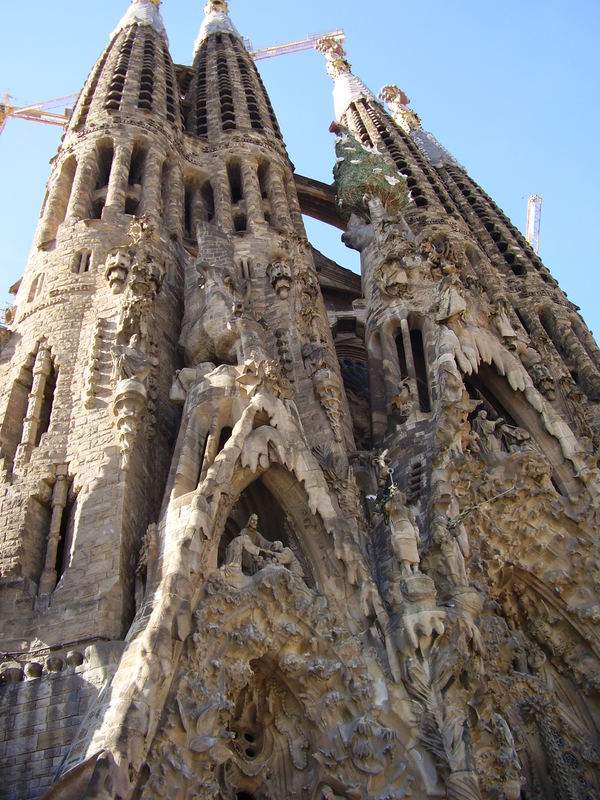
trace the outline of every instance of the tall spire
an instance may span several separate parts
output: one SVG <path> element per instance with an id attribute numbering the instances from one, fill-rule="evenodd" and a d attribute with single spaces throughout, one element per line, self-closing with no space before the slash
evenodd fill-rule
<path id="1" fill-rule="evenodd" d="M 161 0 L 132 0 L 129 8 L 111 35 L 111 39 L 124 28 L 134 24 L 151 26 L 156 31 L 167 38 L 166 30 L 159 9 Z"/>
<path id="2" fill-rule="evenodd" d="M 340 121 L 350 104 L 362 99 L 375 101 L 375 97 L 362 81 L 352 73 L 351 66 L 347 58 L 347 54 L 340 42 L 333 37 L 327 36 L 318 41 L 316 48 L 325 55 L 327 64 L 327 72 L 334 81 L 334 104 L 336 119 Z"/>
<path id="3" fill-rule="evenodd" d="M 414 110 L 409 108 L 410 100 L 406 94 L 395 85 L 385 85 L 379 93 L 379 99 L 388 105 L 395 121 L 417 144 L 430 163 L 435 167 L 444 164 L 459 164 L 452 155 L 429 131 L 425 131 L 422 127 L 420 118 Z"/>
<path id="4" fill-rule="evenodd" d="M 240 35 L 233 24 L 229 16 L 228 4 L 227 0 L 208 0 L 205 9 L 205 16 L 197 39 L 194 48 L 195 55 L 203 42 L 211 35 L 218 33 L 229 33 L 239 37 Z"/>

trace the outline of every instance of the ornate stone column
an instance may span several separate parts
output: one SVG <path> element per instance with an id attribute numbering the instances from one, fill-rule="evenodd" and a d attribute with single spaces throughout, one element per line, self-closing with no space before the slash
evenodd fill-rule
<path id="1" fill-rule="evenodd" d="M 97 164 L 97 156 L 94 147 L 91 151 L 89 150 L 82 155 L 79 160 L 76 172 L 66 217 L 71 222 L 89 218 L 91 213 L 92 191 L 96 184 Z"/>
<path id="2" fill-rule="evenodd" d="M 29 395 L 27 411 L 23 426 L 22 438 L 15 455 L 15 468 L 22 466 L 28 462 L 35 445 L 40 423 L 40 419 L 47 379 L 50 375 L 52 364 L 49 345 L 43 343 L 39 348 L 33 368 L 33 384 Z"/>
<path id="3" fill-rule="evenodd" d="M 57 582 L 57 575 L 56 562 L 58 550 L 61 539 L 61 530 L 63 514 L 67 503 L 69 485 L 66 464 L 57 468 L 57 475 L 53 490 L 51 503 L 52 507 L 52 513 L 47 542 L 45 563 L 39 583 L 39 596 L 49 595 L 55 587 Z"/>
<path id="4" fill-rule="evenodd" d="M 106 207 L 112 209 L 117 213 L 123 213 L 125 208 L 125 201 L 128 184 L 128 178 L 133 146 L 130 142 L 117 144 L 112 165 L 106 199 Z"/>
<path id="5" fill-rule="evenodd" d="M 147 155 L 144 172 L 142 194 L 140 208 L 141 215 L 147 215 L 153 219 L 157 219 L 160 214 L 161 182 L 163 165 L 165 160 L 165 156 L 164 152 L 156 150 L 150 150 Z"/>

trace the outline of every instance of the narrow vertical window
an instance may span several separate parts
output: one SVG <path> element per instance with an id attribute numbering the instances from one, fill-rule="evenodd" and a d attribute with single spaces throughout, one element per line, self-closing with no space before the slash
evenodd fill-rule
<path id="1" fill-rule="evenodd" d="M 125 213 L 129 215 L 136 215 L 141 201 L 142 187 L 147 155 L 147 147 L 137 142 L 135 142 L 130 162 L 130 166 L 128 178 L 128 186 L 125 204 Z"/>
<path id="2" fill-rule="evenodd" d="M 110 110 L 119 110 L 121 106 L 126 78 L 128 73 L 129 63 L 131 57 L 137 26 L 132 26 L 126 38 L 122 43 L 117 61 L 107 94 L 105 102 L 105 109 Z"/>
<path id="3" fill-rule="evenodd" d="M 273 224 L 273 216 L 276 205 L 273 200 L 271 183 L 270 166 L 269 162 L 264 161 L 259 164 L 258 171 L 258 177 L 264 217 L 269 224 Z"/>
<path id="4" fill-rule="evenodd" d="M 97 153 L 97 173 L 95 189 L 93 200 L 92 218 L 96 219 L 100 219 L 105 205 L 114 156 L 114 146 L 112 141 L 99 143 Z"/>
<path id="5" fill-rule="evenodd" d="M 1 452 L 7 466 L 11 471 L 17 449 L 22 437 L 24 420 L 27 414 L 28 403 L 33 383 L 33 366 L 35 359 L 35 355 L 31 354 L 22 368 L 12 387 L 5 414 L 0 431 L 0 444 Z"/>
<path id="6" fill-rule="evenodd" d="M 227 170 L 229 181 L 231 197 L 231 201 L 233 205 L 239 203 L 243 198 L 243 192 L 241 172 L 240 162 L 237 160 L 230 160 L 227 165 Z"/>
<path id="7" fill-rule="evenodd" d="M 163 44 L 163 51 L 162 51 L 165 74 L 166 104 L 166 108 L 167 118 L 170 123 L 175 124 L 176 120 L 176 112 L 175 89 L 174 90 L 175 81 L 172 63 L 169 56 L 168 49 Z"/>
<path id="8" fill-rule="evenodd" d="M 422 412 L 429 413 L 431 409 L 427 364 L 424 350 L 422 332 L 417 329 L 413 329 L 410 333 L 412 351 L 414 362 L 417 386 L 420 409 Z"/>
<path id="9" fill-rule="evenodd" d="M 138 97 L 138 108 L 145 110 L 152 111 L 153 105 L 154 82 L 155 60 L 155 53 L 154 42 L 150 36 L 145 41 L 143 54 L 142 69 L 140 79 L 140 85 Z"/>
<path id="10" fill-rule="evenodd" d="M 224 49 L 224 44 L 221 35 L 217 34 L 216 38 L 217 48 L 217 76 L 221 113 L 222 131 L 232 130 L 236 128 L 235 113 L 233 99 L 233 93 L 227 58 Z"/>
<path id="11" fill-rule="evenodd" d="M 215 212 L 214 194 L 211 183 L 210 181 L 206 181 L 201 188 L 201 195 L 204 208 L 205 217 L 205 221 L 212 222 L 214 218 Z"/>
<path id="12" fill-rule="evenodd" d="M 397 351 L 399 367 L 400 369 L 400 375 L 403 380 L 408 377 L 408 370 L 405 350 L 402 331 L 400 331 L 397 335 L 395 339 Z"/>

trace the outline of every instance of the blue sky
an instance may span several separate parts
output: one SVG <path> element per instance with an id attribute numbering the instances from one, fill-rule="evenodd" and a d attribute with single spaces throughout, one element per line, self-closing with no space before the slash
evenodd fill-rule
<path id="1" fill-rule="evenodd" d="M 596 0 L 502 0 L 430 0 L 414 3 L 381 0 L 368 6 L 361 0 L 312 0 L 284 3 L 271 0 L 230 0 L 230 13 L 238 29 L 258 48 L 344 27 L 348 53 L 355 72 L 376 94 L 384 83 L 396 83 L 407 93 L 425 125 L 449 149 L 522 231 L 525 225 L 527 197 L 534 192 L 543 195 L 541 257 L 594 331 L 600 334 L 600 310 L 597 305 L 600 258 L 596 240 L 600 217 L 598 140 L 600 97 L 598 92 L 600 5 Z M 0 53 L 0 93 L 9 92 L 20 105 L 77 92 L 127 5 L 127 0 L 91 2 L 32 0 L 26 3 L 3 2 L 0 14 L 3 41 Z M 6 289 L 23 273 L 50 170 L 48 163 L 59 145 L 61 130 L 10 119 L 0 139 L 0 301 L 5 300 Z M 280 122 L 290 155 L 299 173 L 330 182 L 334 157 L 332 136 L 327 132 L 333 113 L 330 82 L 321 55 L 309 52 L 261 62 L 259 66 Z M 162 9 L 175 62 L 190 63 L 193 44 L 202 18 L 204 0 L 164 0 Z M 347 267 L 358 270 L 358 256 L 339 243 L 339 232 L 310 222 L 309 235 L 315 245 Z"/>

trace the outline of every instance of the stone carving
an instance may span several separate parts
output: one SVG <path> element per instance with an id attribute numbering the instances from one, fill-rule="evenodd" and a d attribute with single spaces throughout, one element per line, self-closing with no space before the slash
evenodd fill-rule
<path id="1" fill-rule="evenodd" d="M 154 570 L 158 556 L 158 548 L 157 525 L 153 523 L 148 528 L 142 540 L 136 569 L 135 592 L 135 600 L 137 612 L 141 609 L 143 604 L 146 592 L 146 587 L 151 584 L 154 578 Z"/>
<path id="2" fill-rule="evenodd" d="M 311 337 L 311 341 L 304 344 L 302 348 L 302 355 L 307 373 L 312 378 L 315 391 L 324 410 L 333 432 L 335 441 L 341 442 L 343 438 L 341 395 L 340 383 L 336 374 L 330 365 L 327 343 L 324 338 Z"/>
<path id="3" fill-rule="evenodd" d="M 286 300 L 289 296 L 291 290 L 292 280 L 291 268 L 283 261 L 279 259 L 270 263 L 267 268 L 267 273 L 273 287 L 277 294 L 282 300 Z"/>
<path id="4" fill-rule="evenodd" d="M 395 491 L 385 504 L 385 510 L 390 527 L 390 540 L 392 552 L 400 566 L 402 575 L 407 576 L 418 573 L 420 560 L 418 548 L 421 541 L 419 531 L 412 512 L 406 505 L 406 498 Z"/>
<path id="5" fill-rule="evenodd" d="M 105 264 L 104 275 L 113 294 L 118 294 L 122 292 L 128 277 L 131 266 L 131 256 L 129 250 L 123 248 L 119 248 L 108 254 Z"/>
<path id="6" fill-rule="evenodd" d="M 438 301 L 438 308 L 436 318 L 436 322 L 445 322 L 457 318 L 462 318 L 467 310 L 467 304 L 462 293 L 462 285 L 457 275 L 453 272 L 449 272 L 442 280 L 439 288 Z"/>
<path id="7" fill-rule="evenodd" d="M 324 36 L 316 43 L 316 49 L 326 56 L 328 73 L 332 77 L 351 72 L 351 66 L 347 59 L 347 54 L 339 40 L 332 36 Z"/>
<path id="8" fill-rule="evenodd" d="M 284 547 L 281 541 L 269 542 L 258 532 L 258 516 L 254 513 L 248 520 L 247 524 L 227 547 L 225 558 L 225 571 L 228 576 L 235 575 L 243 572 L 250 575 L 268 565 L 277 565 L 285 567 L 296 577 L 304 578 L 302 566 L 290 548 Z"/>
<path id="9" fill-rule="evenodd" d="M 282 328 L 278 328 L 275 333 L 279 358 L 279 362 L 284 373 L 288 380 L 292 383 L 294 382 L 293 363 L 292 355 L 290 351 L 289 336 L 287 330 Z"/>
<path id="10" fill-rule="evenodd" d="M 414 110 L 408 108 L 410 100 L 406 94 L 395 85 L 385 85 L 379 93 L 379 99 L 388 104 L 396 121 L 397 121 L 408 135 L 413 131 L 421 128 L 421 120 Z"/>
<path id="11" fill-rule="evenodd" d="M 147 397 L 147 389 L 143 382 L 134 377 L 119 380 L 115 389 L 113 404 L 113 411 L 115 415 L 121 454 L 121 469 L 125 472 L 129 471 L 132 452 L 139 432 L 146 407 Z"/>
<path id="12" fill-rule="evenodd" d="M 101 359 L 102 351 L 102 341 L 104 320 L 98 318 L 95 323 L 92 332 L 89 351 L 89 359 L 87 367 L 84 388 L 84 405 L 88 410 L 94 407 L 100 374 Z"/>
<path id="13" fill-rule="evenodd" d="M 397 415 L 400 422 L 404 422 L 410 415 L 414 409 L 417 401 L 417 394 L 416 381 L 411 378 L 406 378 L 401 382 L 398 394 L 393 397 L 391 403 L 391 409 L 393 414 Z"/>

